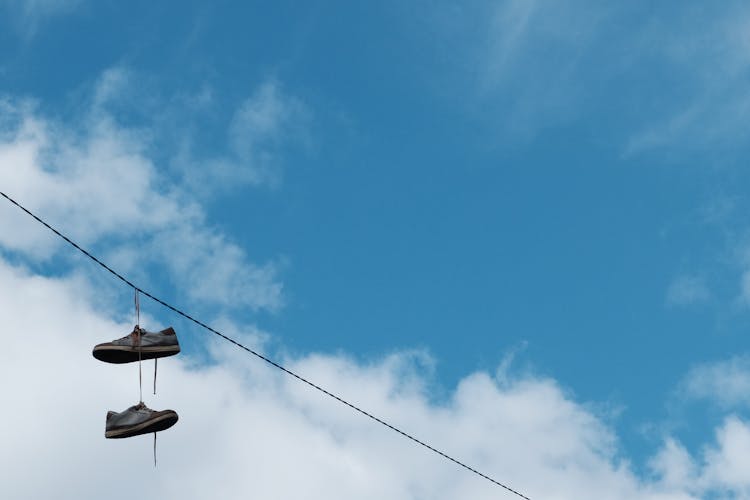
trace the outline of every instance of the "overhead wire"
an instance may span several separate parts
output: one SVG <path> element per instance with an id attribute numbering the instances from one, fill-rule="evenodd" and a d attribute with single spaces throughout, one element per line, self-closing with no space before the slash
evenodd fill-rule
<path id="1" fill-rule="evenodd" d="M 265 356 L 233 339 L 187 313 L 144 290 L 116 271 L 85 249 L 6 194 L 0 191 L 0 195 L 75 248 L 135 291 L 149 298 L 195 324 L 227 341 L 305 384 L 330 397 L 361 414 L 440 456 L 519 497 L 527 500 L 531 500 L 529 497 L 449 455 L 378 417 L 364 410 L 331 392 Z"/>

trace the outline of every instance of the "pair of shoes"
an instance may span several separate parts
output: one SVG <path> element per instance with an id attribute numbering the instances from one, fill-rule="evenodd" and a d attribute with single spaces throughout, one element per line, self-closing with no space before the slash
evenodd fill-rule
<path id="1" fill-rule="evenodd" d="M 108 363 L 121 364 L 176 355 L 180 352 L 179 343 L 174 329 L 170 327 L 157 332 L 150 332 L 136 326 L 132 332 L 124 337 L 109 342 L 96 345 L 92 353 L 96 359 Z M 154 433 L 168 429 L 178 421 L 178 414 L 172 410 L 156 411 L 148 408 L 142 401 L 121 412 L 109 411 L 106 416 L 105 437 L 115 439 L 135 436 L 143 434 Z"/>

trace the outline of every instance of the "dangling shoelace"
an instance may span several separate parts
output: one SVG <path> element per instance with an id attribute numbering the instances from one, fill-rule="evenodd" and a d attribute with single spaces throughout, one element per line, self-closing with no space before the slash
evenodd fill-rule
<path id="1" fill-rule="evenodd" d="M 141 348 L 142 344 L 141 340 L 142 332 L 140 326 L 140 314 L 139 293 L 137 289 L 134 290 L 134 300 L 136 320 L 136 324 L 133 333 L 138 346 L 139 380 L 139 401 L 143 404 L 142 391 L 142 353 Z"/>
<path id="2" fill-rule="evenodd" d="M 140 313 L 139 294 L 138 289 L 135 289 L 134 300 L 136 320 L 136 325 L 132 334 L 130 335 L 134 335 L 137 341 L 139 358 L 138 360 L 139 364 L 139 407 L 149 410 L 148 409 L 143 402 L 142 393 L 142 344 L 141 339 L 143 331 L 140 327 Z M 157 358 L 154 358 L 154 369 L 153 392 L 154 396 L 156 393 L 157 362 Z M 157 463 L 156 452 L 156 441 L 157 433 L 154 431 L 153 448 L 154 467 L 156 468 Z"/>
<path id="3" fill-rule="evenodd" d="M 157 370 L 158 358 L 154 358 L 154 370 L 153 389 L 153 394 L 156 395 L 156 386 Z"/>
<path id="4" fill-rule="evenodd" d="M 142 365 L 141 340 L 142 334 L 146 331 L 141 329 L 139 325 L 140 321 L 140 308 L 139 293 L 136 288 L 134 297 L 136 320 L 136 324 L 134 331 L 131 335 L 135 335 L 137 342 L 139 353 L 139 389 L 140 401 L 142 401 Z M 154 357 L 154 369 L 153 390 L 153 394 L 156 395 L 156 384 L 158 364 L 158 359 Z"/>

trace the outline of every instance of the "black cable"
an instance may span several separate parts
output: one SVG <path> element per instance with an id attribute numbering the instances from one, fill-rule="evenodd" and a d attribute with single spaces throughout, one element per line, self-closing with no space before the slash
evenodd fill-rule
<path id="1" fill-rule="evenodd" d="M 85 255 L 126 284 L 135 290 L 192 322 L 224 339 L 291 376 L 369 418 L 377 422 L 420 445 L 450 461 L 524 499 L 531 500 L 530 498 L 454 458 L 392 425 L 345 400 L 288 369 L 272 360 L 229 337 L 142 289 L 114 270 L 33 213 L 4 193 L 0 192 L 2 196 Z"/>

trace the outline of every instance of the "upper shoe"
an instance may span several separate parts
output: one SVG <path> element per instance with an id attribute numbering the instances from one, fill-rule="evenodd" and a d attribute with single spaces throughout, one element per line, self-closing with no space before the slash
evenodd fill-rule
<path id="1" fill-rule="evenodd" d="M 176 412 L 172 410 L 157 411 L 150 409 L 142 402 L 119 413 L 110 410 L 106 415 L 105 438 L 123 438 L 165 430 L 174 425 L 178 421 L 178 416 Z"/>
<path id="2" fill-rule="evenodd" d="M 92 353 L 96 359 L 110 363 L 125 363 L 148 359 L 160 358 L 174 355 L 179 353 L 180 349 L 177 337 L 173 328 L 169 327 L 158 332 L 150 332 L 136 326 L 133 331 L 125 337 L 95 346 Z"/>

